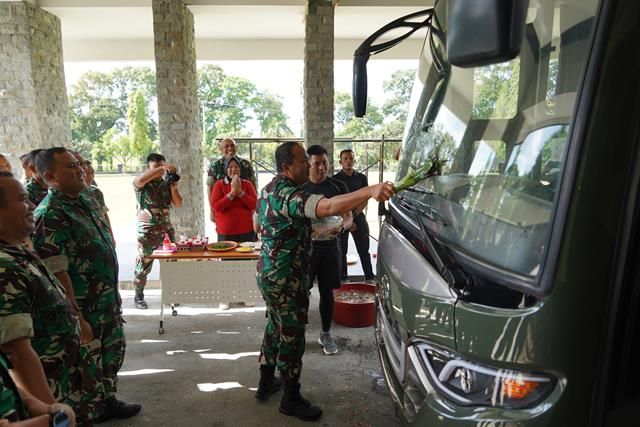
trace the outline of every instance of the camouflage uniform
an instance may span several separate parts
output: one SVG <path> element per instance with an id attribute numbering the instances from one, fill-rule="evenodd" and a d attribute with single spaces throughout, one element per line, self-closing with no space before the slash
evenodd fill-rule
<path id="1" fill-rule="evenodd" d="M 223 179 L 226 175 L 226 171 L 224 167 L 225 162 L 225 158 L 223 157 L 215 161 L 210 162 L 206 184 L 209 186 L 213 186 L 217 180 Z M 250 161 L 236 156 L 240 162 L 240 178 L 248 180 L 256 187 L 256 179 L 254 171 Z"/>
<path id="2" fill-rule="evenodd" d="M 86 367 L 85 375 L 94 377 L 82 379 L 95 381 L 94 390 L 103 387 L 102 394 L 105 399 L 117 391 L 117 373 L 122 365 L 125 352 L 125 343 L 121 312 L 121 300 L 117 289 L 118 279 L 118 264 L 114 246 L 103 218 L 94 208 L 93 201 L 83 194 L 76 198 L 71 198 L 54 189 L 50 189 L 49 194 L 35 210 L 36 226 L 33 236 L 34 246 L 49 270 L 55 273 L 65 271 L 69 274 L 77 303 L 84 318 L 91 326 L 95 340 L 81 347 L 81 355 L 86 359 L 89 355 L 93 358 Z"/>
<path id="3" fill-rule="evenodd" d="M 27 412 L 23 405 L 15 384 L 9 374 L 10 364 L 5 355 L 0 351 L 0 419 L 7 420 L 11 422 L 15 422 L 27 419 L 28 417 Z"/>
<path id="4" fill-rule="evenodd" d="M 111 227 L 107 214 L 109 210 L 106 205 L 102 191 L 95 185 L 90 185 L 82 192 L 94 203 L 95 211 L 100 215 L 101 215 L 105 223 L 108 224 L 108 230 L 113 242 L 115 247 L 115 241 L 113 237 L 113 233 Z"/>
<path id="5" fill-rule="evenodd" d="M 28 199 L 36 206 L 38 206 L 42 200 L 47 196 L 48 190 L 47 188 L 43 188 L 38 182 L 38 181 L 31 177 L 25 185 L 25 191 L 26 189 Z"/>
<path id="6" fill-rule="evenodd" d="M 305 331 L 309 302 L 309 267 L 311 252 L 311 219 L 315 218 L 316 205 L 323 196 L 310 194 L 298 188 L 293 181 L 279 174 L 263 189 L 257 207 L 257 214 L 261 228 L 262 248 L 257 267 L 257 281 L 267 307 L 267 323 L 261 350 L 260 360 L 262 365 L 278 367 L 285 384 L 296 384 L 300 376 L 305 345 Z"/>
<path id="7" fill-rule="evenodd" d="M 149 258 L 155 248 L 162 246 L 165 232 L 169 235 L 171 241 L 175 243 L 175 230 L 170 221 L 170 208 L 172 204 L 172 197 L 170 185 L 165 179 L 158 179 L 147 182 L 141 189 L 134 186 L 137 202 L 138 255 L 134 273 L 134 282 L 136 293 L 143 291 L 147 281 L 147 277 L 152 268 L 153 260 Z"/>
<path id="8" fill-rule="evenodd" d="M 41 260 L 33 253 L 25 249 L 7 245 L 0 242 L 0 329 L 1 345 L 16 339 L 31 338 L 31 345 L 39 357 L 51 390 L 56 400 L 73 406 L 80 420 L 90 420 L 93 408 L 90 401 L 81 400 L 82 396 L 92 393 L 92 390 L 82 390 L 82 364 L 79 351 L 80 344 L 78 314 L 66 297 L 65 290 L 56 277 L 49 272 Z"/>

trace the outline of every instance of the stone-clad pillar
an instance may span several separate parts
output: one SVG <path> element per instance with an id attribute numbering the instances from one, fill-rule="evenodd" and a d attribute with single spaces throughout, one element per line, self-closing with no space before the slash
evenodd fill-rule
<path id="1" fill-rule="evenodd" d="M 194 19 L 183 0 L 152 0 L 159 125 L 161 151 L 166 157 L 168 162 L 178 166 L 181 177 L 179 187 L 184 200 L 182 208 L 172 211 L 172 220 L 178 234 L 184 234 L 190 237 L 197 234 L 204 235 L 203 167 L 202 142 L 197 85 L 195 42 L 194 37 Z"/>
<path id="2" fill-rule="evenodd" d="M 333 169 L 334 115 L 334 78 L 333 74 L 334 58 L 334 5 L 332 0 L 308 0 L 305 27 L 304 69 L 304 130 L 306 145 L 320 144 L 327 149 L 330 163 Z"/>
<path id="3" fill-rule="evenodd" d="M 24 2 L 0 2 L 0 152 L 9 154 L 15 172 L 22 172 L 16 156 L 36 148 L 55 146 L 70 146 L 71 138 L 68 101 L 65 84 L 60 19 L 26 1 Z"/>

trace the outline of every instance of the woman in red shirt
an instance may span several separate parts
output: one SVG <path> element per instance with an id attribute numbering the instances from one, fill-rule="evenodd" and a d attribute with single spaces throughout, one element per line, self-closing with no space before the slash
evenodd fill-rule
<path id="1" fill-rule="evenodd" d="M 231 240 L 239 242 L 258 240 L 253 229 L 252 215 L 256 207 L 257 195 L 251 182 L 240 178 L 240 167 L 239 160 L 233 156 L 225 160 L 226 177 L 215 182 L 210 198 L 210 205 L 215 214 L 218 241 Z"/>

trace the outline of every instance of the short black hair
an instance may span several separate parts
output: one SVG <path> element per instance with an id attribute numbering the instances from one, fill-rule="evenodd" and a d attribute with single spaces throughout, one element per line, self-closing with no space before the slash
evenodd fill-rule
<path id="1" fill-rule="evenodd" d="M 7 203 L 5 191 L 4 187 L 0 186 L 0 208 L 3 208 L 7 206 Z M 0 178 L 14 178 L 14 175 L 10 172 L 0 171 Z"/>
<path id="2" fill-rule="evenodd" d="M 157 153 L 151 153 L 147 156 L 146 161 L 146 163 L 154 162 L 156 163 L 161 161 L 165 163 L 166 159 L 164 155 Z"/>
<path id="3" fill-rule="evenodd" d="M 24 155 L 25 156 L 27 156 L 29 164 L 30 166 L 31 164 L 35 165 L 35 161 L 36 157 L 40 152 L 44 151 L 44 149 L 40 148 L 32 150 L 31 151 Z"/>
<path id="4" fill-rule="evenodd" d="M 328 152 L 323 146 L 316 144 L 308 147 L 306 151 L 309 156 L 316 155 L 328 155 Z"/>
<path id="5" fill-rule="evenodd" d="M 355 155 L 354 151 L 350 148 L 347 148 L 340 151 L 339 158 L 341 159 L 343 154 L 346 153 L 351 153 Z"/>
<path id="6" fill-rule="evenodd" d="M 293 161 L 293 146 L 300 146 L 300 144 L 296 142 L 292 141 L 288 141 L 278 146 L 275 153 L 276 164 L 277 172 L 284 172 L 284 165 L 291 165 Z"/>
<path id="7" fill-rule="evenodd" d="M 26 153 L 19 156 L 19 159 L 23 168 L 29 167 L 28 166 L 31 164 L 31 160 L 29 156 L 29 153 Z"/>
<path id="8" fill-rule="evenodd" d="M 35 158 L 35 162 L 36 168 L 40 176 L 44 179 L 46 172 L 50 172 L 54 164 L 54 158 L 55 154 L 61 154 L 69 151 L 64 147 L 54 147 L 52 148 L 44 149 L 37 154 Z"/>

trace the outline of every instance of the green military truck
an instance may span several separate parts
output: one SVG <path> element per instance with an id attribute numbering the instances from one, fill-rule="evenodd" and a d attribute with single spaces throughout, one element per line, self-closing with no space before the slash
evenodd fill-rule
<path id="1" fill-rule="evenodd" d="M 366 63 L 370 55 L 391 47 L 422 26 L 427 28 L 411 99 L 401 152 L 398 178 L 415 177 L 413 186 L 396 194 L 389 203 L 379 241 L 375 332 L 383 371 L 399 416 L 404 423 L 429 426 L 640 426 L 640 365 L 640 277 L 639 193 L 640 171 L 640 3 L 636 0 L 437 0 L 433 8 L 398 19 L 368 38 L 356 52 L 354 63 L 354 107 L 358 116 L 366 112 Z M 388 42 L 382 35 L 390 31 L 405 31 L 404 35 Z"/>

